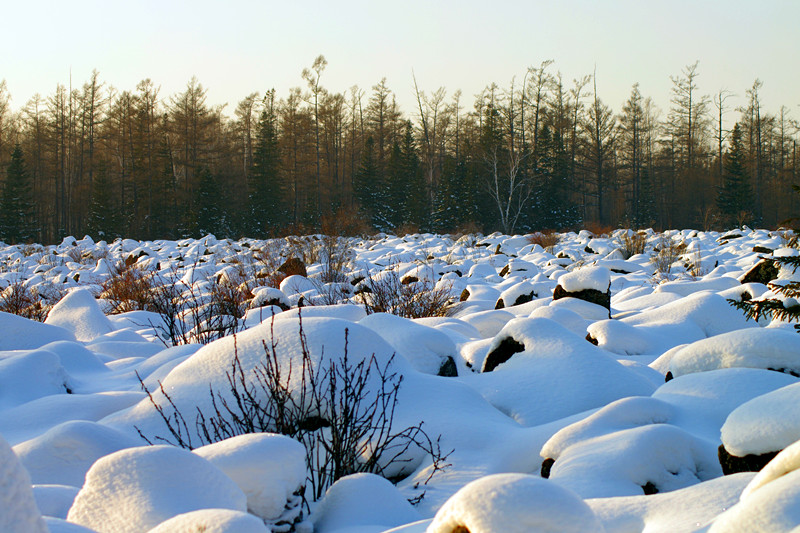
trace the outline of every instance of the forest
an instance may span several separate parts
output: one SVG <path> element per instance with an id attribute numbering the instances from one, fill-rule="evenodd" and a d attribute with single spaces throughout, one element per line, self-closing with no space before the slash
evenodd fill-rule
<path id="1" fill-rule="evenodd" d="M 728 89 L 707 96 L 698 90 L 699 63 L 688 65 L 672 76 L 671 101 L 657 104 L 634 85 L 622 109 L 614 110 L 599 97 L 592 74 L 566 81 L 551 60 L 542 62 L 502 86 L 492 83 L 470 101 L 458 91 L 416 89 L 415 108 L 403 111 L 385 78 L 367 90 L 355 86 L 342 93 L 325 90 L 325 56 L 319 56 L 302 73 L 299 86 L 280 96 L 273 90 L 248 94 L 232 108 L 209 105 L 205 87 L 194 77 L 179 94 L 162 95 L 156 82 L 146 78 L 133 89 L 120 90 L 103 81 L 96 70 L 80 88 L 58 85 L 50 96 L 35 96 L 15 110 L 5 82 L 0 82 L 0 237 L 5 242 L 55 242 L 70 234 L 98 238 L 171 239 L 212 233 L 218 237 L 263 237 L 320 231 L 401 232 L 501 231 L 507 233 L 607 226 L 716 229 L 744 224 L 776 227 L 797 213 L 797 143 L 800 128 L 786 105 L 775 111 L 762 108 L 760 79 L 744 90 L 746 106 L 733 107 Z"/>

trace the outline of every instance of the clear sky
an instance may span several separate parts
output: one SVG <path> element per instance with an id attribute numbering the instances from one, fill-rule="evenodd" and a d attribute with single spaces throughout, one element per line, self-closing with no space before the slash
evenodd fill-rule
<path id="1" fill-rule="evenodd" d="M 725 87 L 740 97 L 730 103 L 742 105 L 744 93 L 757 76 L 765 83 L 761 93 L 765 106 L 774 113 L 784 104 L 800 119 L 800 0 L 446 0 L 442 1 L 258 0 L 32 0 L 28 2 L 7 0 L 0 4 L 0 79 L 6 80 L 16 110 L 36 92 L 48 97 L 61 82 L 80 87 L 97 68 L 101 80 L 117 88 L 133 90 L 140 80 L 151 77 L 165 98 L 182 90 L 194 74 L 208 90 L 209 104 L 228 103 L 228 115 L 245 95 L 274 87 L 282 98 L 292 86 L 302 86 L 301 71 L 322 53 L 329 62 L 321 84 L 331 91 L 344 91 L 356 84 L 367 91 L 384 76 L 406 114 L 414 113 L 412 70 L 423 91 L 445 86 L 449 94 L 461 88 L 466 105 L 472 105 L 473 95 L 492 82 L 507 88 L 515 75 L 519 84 L 527 68 L 549 58 L 554 60 L 553 72 L 560 71 L 569 86 L 574 78 L 597 71 L 598 94 L 618 112 L 634 82 L 663 109 L 669 107 L 670 75 L 678 75 L 683 67 L 698 61 L 700 91 L 710 95 Z"/>

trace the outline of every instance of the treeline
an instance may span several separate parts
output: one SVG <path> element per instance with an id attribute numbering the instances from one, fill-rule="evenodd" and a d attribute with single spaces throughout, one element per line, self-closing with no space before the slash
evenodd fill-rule
<path id="1" fill-rule="evenodd" d="M 256 237 L 318 230 L 323 220 L 358 217 L 374 229 L 445 231 L 468 229 L 511 232 L 599 225 L 712 228 L 744 223 L 774 226 L 796 213 L 796 194 L 789 194 L 798 174 L 797 149 L 798 127 L 785 106 L 772 113 L 762 108 L 758 79 L 745 92 L 747 105 L 735 109 L 729 104 L 731 93 L 723 90 L 712 96 L 699 94 L 697 63 L 672 76 L 672 99 L 662 110 L 635 85 L 622 109 L 615 112 L 601 100 L 591 75 L 567 82 L 548 60 L 501 88 L 493 83 L 468 103 L 459 92 L 416 90 L 416 108 L 402 111 L 384 79 L 367 91 L 354 87 L 345 93 L 328 92 L 323 84 L 327 62 L 321 55 L 302 74 L 303 85 L 284 95 L 251 93 L 238 103 L 230 116 L 207 102 L 205 88 L 194 78 L 181 93 L 165 97 L 149 78 L 132 90 L 115 90 L 94 73 L 81 88 L 70 90 L 60 84 L 49 97 L 35 96 L 20 109 L 12 110 L 4 81 L 0 86 L 0 174 L 2 181 L 0 237 L 7 241 L 56 241 L 66 235 L 152 239 L 203 235 Z"/>

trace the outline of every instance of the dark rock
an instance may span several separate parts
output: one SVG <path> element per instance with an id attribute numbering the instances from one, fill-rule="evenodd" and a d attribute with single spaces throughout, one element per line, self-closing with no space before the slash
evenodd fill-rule
<path id="1" fill-rule="evenodd" d="M 675 378 L 674 377 L 671 371 L 668 371 L 665 376 L 665 382 L 668 382 Z"/>
<path id="2" fill-rule="evenodd" d="M 499 298 L 496 303 L 495 309 L 502 309 L 506 306 L 505 305 L 503 298 Z"/>
<path id="3" fill-rule="evenodd" d="M 741 283 L 744 284 L 753 282 L 767 285 L 772 280 L 776 279 L 781 269 L 776 265 L 774 261 L 767 259 L 762 259 L 747 272 L 741 279 Z"/>
<path id="4" fill-rule="evenodd" d="M 585 252 L 591 254 L 596 254 L 598 253 L 591 248 L 591 247 L 587 245 L 584 249 Z"/>
<path id="5" fill-rule="evenodd" d="M 645 495 L 651 495 L 659 493 L 659 492 L 658 488 L 651 482 L 649 481 L 644 485 L 642 487 Z"/>
<path id="6" fill-rule="evenodd" d="M 440 368 L 437 374 L 438 376 L 447 377 L 458 377 L 457 367 L 454 358 L 451 356 L 447 356 L 447 357 L 440 367 Z"/>
<path id="7" fill-rule="evenodd" d="M 599 342 L 596 338 L 592 337 L 590 333 L 587 333 L 585 339 L 595 346 L 599 346 Z"/>
<path id="8" fill-rule="evenodd" d="M 732 234 L 727 234 L 722 236 L 717 239 L 720 245 L 724 245 L 725 244 L 729 241 L 738 238 L 742 237 L 742 235 L 741 234 L 731 233 Z"/>
<path id="9" fill-rule="evenodd" d="M 365 277 L 363 276 L 356 276 L 350 281 L 351 285 L 355 286 L 365 279 Z"/>
<path id="10" fill-rule="evenodd" d="M 772 254 L 773 251 L 774 250 L 763 246 L 758 246 L 758 245 L 753 247 L 753 252 L 765 254 Z"/>
<path id="11" fill-rule="evenodd" d="M 462 302 L 465 301 L 469 298 L 470 294 L 468 290 L 465 288 L 462 292 L 460 296 L 460 300 L 458 300 Z"/>
<path id="12" fill-rule="evenodd" d="M 548 479 L 553 465 L 556 459 L 550 458 L 546 458 L 542 463 L 541 467 L 541 471 L 540 473 L 542 478 Z"/>
<path id="13" fill-rule="evenodd" d="M 561 285 L 557 285 L 553 294 L 553 300 L 557 300 L 562 298 L 571 297 L 576 298 L 605 307 L 610 313 L 610 306 L 611 296 L 609 283 L 609 289 L 605 292 L 601 292 L 595 289 L 586 289 L 575 292 L 567 292 Z"/>
<path id="14" fill-rule="evenodd" d="M 411 275 L 410 275 L 403 277 L 401 280 L 401 284 L 404 285 L 408 285 L 412 283 L 415 283 L 419 281 L 418 277 Z"/>
<path id="15" fill-rule="evenodd" d="M 795 371 L 791 369 L 783 368 L 767 368 L 767 370 L 769 370 L 787 374 L 791 375 L 795 377 L 800 377 L 800 374 L 799 374 Z"/>
<path id="16" fill-rule="evenodd" d="M 501 253 L 501 245 L 498 243 L 495 249 L 494 254 L 495 255 L 500 255 Z"/>
<path id="17" fill-rule="evenodd" d="M 305 263 L 300 259 L 295 257 L 291 257 L 284 262 L 277 270 L 277 271 L 286 275 L 286 276 L 299 275 L 306 277 L 307 276 L 307 272 Z"/>
<path id="18" fill-rule="evenodd" d="M 505 265 L 501 270 L 499 274 L 499 276 L 504 277 L 510 272 L 510 267 L 509 265 Z"/>
<path id="19" fill-rule="evenodd" d="M 777 455 L 780 451 L 769 452 L 762 454 L 750 454 L 742 457 L 731 455 L 724 447 L 724 445 L 720 445 L 718 449 L 718 457 L 724 475 L 728 475 L 741 472 L 755 472 L 759 471 Z"/>
<path id="20" fill-rule="evenodd" d="M 524 351 L 524 345 L 518 342 L 511 337 L 507 337 L 501 341 L 497 347 L 487 355 L 482 368 L 481 372 L 489 372 L 496 368 L 499 365 L 507 361 L 516 353 Z"/>

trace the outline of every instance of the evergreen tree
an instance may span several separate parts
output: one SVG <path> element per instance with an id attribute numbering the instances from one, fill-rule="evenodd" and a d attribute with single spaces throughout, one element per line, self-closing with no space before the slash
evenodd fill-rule
<path id="1" fill-rule="evenodd" d="M 275 112 L 274 100 L 275 92 L 271 89 L 264 98 L 264 107 L 261 113 L 256 129 L 256 140 L 253 153 L 253 163 L 250 175 L 251 187 L 249 197 L 251 221 L 250 225 L 255 236 L 264 238 L 275 233 L 276 228 L 282 225 L 286 215 L 284 190 L 281 185 L 280 172 L 280 157 L 277 127 L 277 116 Z"/>
<path id="2" fill-rule="evenodd" d="M 228 231 L 225 214 L 222 206 L 224 205 L 223 192 L 216 178 L 206 166 L 199 170 L 199 180 L 194 203 L 195 208 L 188 226 L 192 234 L 199 237 L 210 233 L 220 237 L 226 235 Z"/>
<path id="3" fill-rule="evenodd" d="M 359 208 L 363 216 L 367 218 L 374 227 L 381 229 L 386 229 L 383 225 L 381 207 L 383 203 L 383 182 L 376 158 L 376 151 L 374 138 L 370 135 L 365 143 L 360 166 L 353 179 L 354 195 L 359 203 Z"/>
<path id="4" fill-rule="evenodd" d="M 725 160 L 723 181 L 722 185 L 718 188 L 717 205 L 720 211 L 730 223 L 740 220 L 745 213 L 752 213 L 752 191 L 746 165 L 746 154 L 742 139 L 742 131 L 738 122 L 734 127 L 731 136 L 731 144 Z"/>
<path id="5" fill-rule="evenodd" d="M 120 236 L 120 214 L 114 203 L 110 180 L 108 179 L 107 168 L 103 160 L 98 165 L 98 169 L 94 176 L 91 196 L 86 226 L 89 233 L 95 236 L 109 241 Z"/>
<path id="6" fill-rule="evenodd" d="M 34 226 L 34 207 L 30 182 L 26 168 L 22 148 L 17 144 L 12 152 L 10 162 L 7 168 L 6 179 L 0 199 L 0 238 L 9 243 L 16 243 L 29 241 L 37 237 L 37 232 Z"/>

